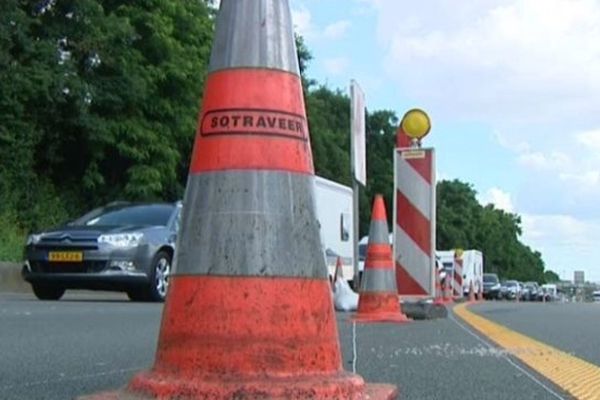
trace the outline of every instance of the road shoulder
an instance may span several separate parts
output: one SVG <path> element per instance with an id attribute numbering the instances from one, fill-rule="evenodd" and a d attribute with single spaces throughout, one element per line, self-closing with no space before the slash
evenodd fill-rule
<path id="1" fill-rule="evenodd" d="M 598 399 L 600 392 L 600 367 L 549 345 L 485 318 L 470 310 L 468 304 L 461 304 L 452 309 L 455 314 L 478 332 L 538 373 L 563 390 L 579 399 Z"/>

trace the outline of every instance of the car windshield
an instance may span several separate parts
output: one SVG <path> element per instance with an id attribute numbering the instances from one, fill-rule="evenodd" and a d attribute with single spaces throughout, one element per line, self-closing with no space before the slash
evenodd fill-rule
<path id="1" fill-rule="evenodd" d="M 498 281 L 498 280 L 497 276 L 493 275 L 489 275 L 485 274 L 484 273 L 483 278 L 484 283 L 497 283 Z"/>
<path id="2" fill-rule="evenodd" d="M 156 204 L 152 205 L 138 205 L 123 207 L 114 207 L 108 208 L 100 213 L 95 215 L 91 218 L 77 221 L 77 225 L 98 226 L 114 226 L 131 225 L 154 226 L 166 226 L 174 210 L 174 205 L 162 204 Z"/>
<path id="3" fill-rule="evenodd" d="M 517 286 L 517 282 L 513 281 L 509 281 L 504 284 L 508 287 L 513 287 Z"/>

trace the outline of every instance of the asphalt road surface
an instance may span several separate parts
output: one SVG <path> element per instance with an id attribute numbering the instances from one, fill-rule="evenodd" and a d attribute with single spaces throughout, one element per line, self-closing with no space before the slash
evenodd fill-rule
<path id="1" fill-rule="evenodd" d="M 486 318 L 554 347 L 594 364 L 600 366 L 600 303 L 521 303 L 517 304 L 508 302 L 490 303 L 474 305 L 471 310 Z"/>
<path id="2" fill-rule="evenodd" d="M 28 295 L 0 294 L 0 400 L 70 399 L 75 396 L 124 386 L 136 371 L 150 367 L 153 361 L 162 309 L 161 305 L 128 302 L 125 296 L 97 294 L 68 294 L 60 302 L 41 302 Z M 414 322 L 404 325 L 353 325 L 346 314 L 337 314 L 345 369 L 354 370 L 370 382 L 393 383 L 401 387 L 401 399 L 546 399 L 569 398 L 564 393 L 508 356 L 506 352 L 490 346 L 452 316 L 443 320 Z M 485 313 L 513 305 L 498 304 L 480 307 Z M 518 314 L 529 308 L 521 306 L 505 314 Z"/>

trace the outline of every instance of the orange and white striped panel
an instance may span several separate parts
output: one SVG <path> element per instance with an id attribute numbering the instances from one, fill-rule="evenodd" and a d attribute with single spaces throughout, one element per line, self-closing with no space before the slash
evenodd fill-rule
<path id="1" fill-rule="evenodd" d="M 435 296 L 435 155 L 433 149 L 419 149 L 400 148 L 395 151 L 395 179 L 394 236 L 394 257 L 396 264 L 396 273 L 398 293 L 404 296 Z"/>
<path id="2" fill-rule="evenodd" d="M 454 258 L 454 263 L 452 284 L 453 294 L 456 297 L 463 297 L 464 293 L 463 288 L 463 260 L 462 255 L 458 252 L 456 252 Z"/>

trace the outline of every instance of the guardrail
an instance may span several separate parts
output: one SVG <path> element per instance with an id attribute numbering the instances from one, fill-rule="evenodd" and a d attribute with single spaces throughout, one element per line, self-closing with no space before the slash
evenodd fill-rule
<path id="1" fill-rule="evenodd" d="M 31 291 L 30 285 L 22 279 L 21 274 L 22 263 L 18 263 L 0 262 L 0 292 L 27 292 Z"/>

